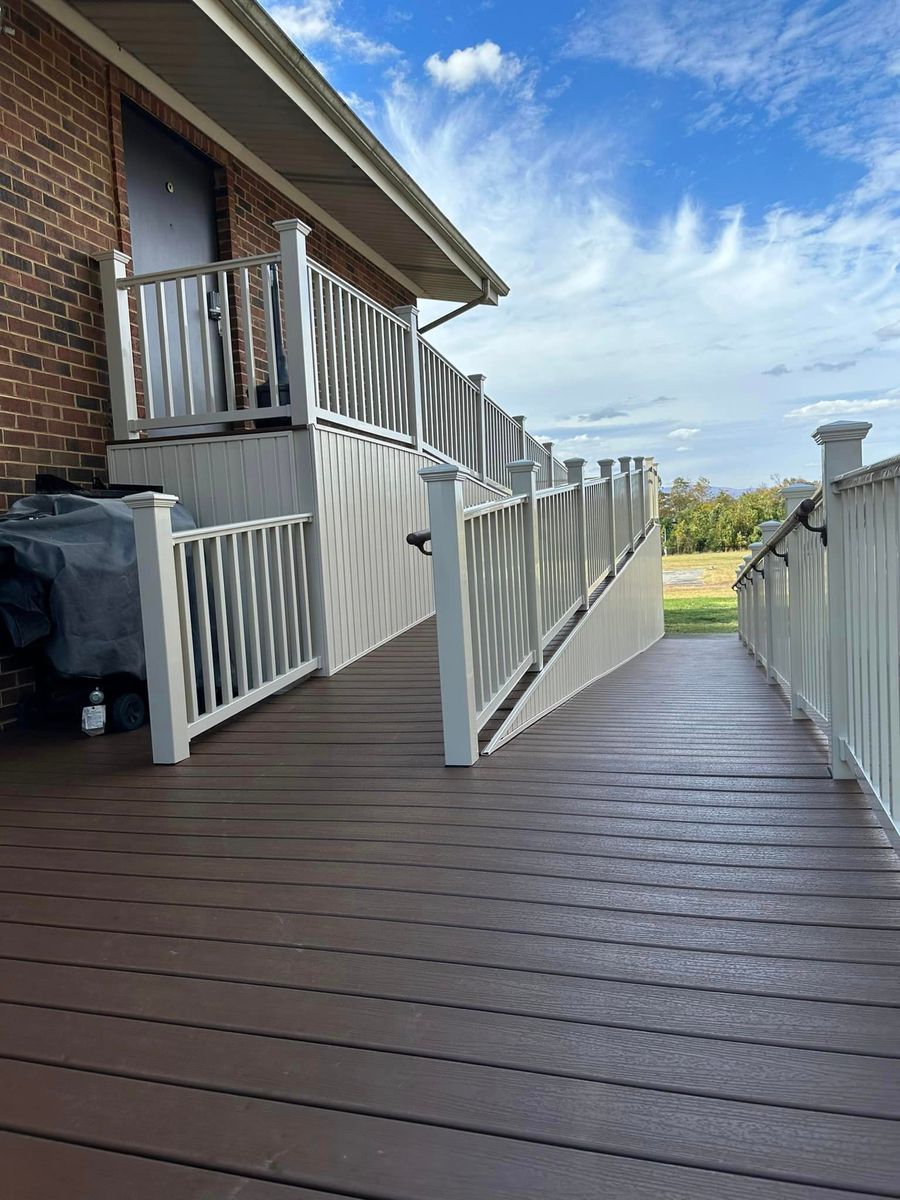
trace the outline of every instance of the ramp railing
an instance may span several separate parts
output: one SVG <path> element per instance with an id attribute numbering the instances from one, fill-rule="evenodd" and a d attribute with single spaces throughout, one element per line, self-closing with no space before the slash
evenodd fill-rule
<path id="1" fill-rule="evenodd" d="M 313 516 L 301 514 L 172 533 L 171 513 L 176 497 L 144 492 L 125 499 L 133 511 L 145 652 L 153 757 L 156 763 L 174 763 L 188 757 L 191 739 L 273 694 L 298 682 L 318 668 L 319 658 L 314 651 L 310 607 L 310 576 L 305 535 Z"/>
<path id="2" fill-rule="evenodd" d="M 430 537 L 433 558 L 445 753 L 447 765 L 471 765 L 479 755 L 478 734 L 528 671 L 541 672 L 547 647 L 579 610 L 587 611 L 599 584 L 615 575 L 627 554 L 643 540 L 657 517 L 658 476 L 652 459 L 620 459 L 620 474 L 612 476 L 611 459 L 600 463 L 605 475 L 598 481 L 584 480 L 584 460 L 574 459 L 566 463 L 569 483 L 538 492 L 539 464 L 527 459 L 507 464 L 513 497 L 466 508 L 460 469 L 435 465 L 420 472 L 428 487 L 431 530 L 412 539 L 417 546 Z M 611 550 L 618 543 L 627 548 L 620 555 Z"/>
<path id="3" fill-rule="evenodd" d="M 829 765 L 835 778 L 857 778 L 880 802 L 896 826 L 900 826 L 900 455 L 866 467 L 861 465 L 862 443 L 871 426 L 864 422 L 836 422 L 819 427 L 814 436 L 822 448 L 822 487 L 795 483 L 784 489 L 788 516 L 783 522 L 764 522 L 761 542 L 754 545 L 737 574 L 739 636 L 770 679 L 786 693 L 793 719 L 812 719 L 829 738 Z"/>

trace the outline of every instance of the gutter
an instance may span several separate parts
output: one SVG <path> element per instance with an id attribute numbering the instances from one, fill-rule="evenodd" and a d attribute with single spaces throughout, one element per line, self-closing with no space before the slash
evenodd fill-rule
<path id="1" fill-rule="evenodd" d="M 494 290 L 486 277 L 482 282 L 482 292 L 480 296 L 446 313 L 418 329 L 419 334 L 422 335 L 478 306 L 485 304 L 497 304 L 496 298 L 492 298 L 491 294 Z"/>

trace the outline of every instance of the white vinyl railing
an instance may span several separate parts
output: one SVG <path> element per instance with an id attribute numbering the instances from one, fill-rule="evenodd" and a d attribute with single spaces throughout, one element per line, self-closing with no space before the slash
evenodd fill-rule
<path id="1" fill-rule="evenodd" d="M 322 420 L 430 451 L 485 481 L 509 489 L 506 463 L 527 456 L 539 464 L 538 487 L 549 488 L 566 481 L 566 467 L 553 457 L 551 443 L 541 444 L 484 392 L 484 376 L 464 374 L 419 335 L 417 310 L 409 305 L 391 311 L 306 256 L 307 227 L 297 220 L 278 221 L 279 252 L 138 276 L 126 275 L 128 257 L 114 250 L 100 256 L 114 430 L 117 440 L 133 439 L 149 432 L 219 429 L 239 423 L 281 417 L 303 426 Z"/>
<path id="2" fill-rule="evenodd" d="M 313 348 L 318 407 L 350 427 L 376 432 L 386 431 L 408 441 L 411 426 L 407 372 L 408 343 L 412 335 L 407 324 L 323 267 L 310 263 L 308 272 L 314 324 Z"/>
<path id="3" fill-rule="evenodd" d="M 431 529 L 417 538 L 432 542 L 445 753 L 447 765 L 471 765 L 478 757 L 478 733 L 527 672 L 543 670 L 545 650 L 578 610 L 588 610 L 600 582 L 616 574 L 624 557 L 610 552 L 618 537 L 613 493 L 617 482 L 634 501 L 624 509 L 630 523 L 618 533 L 628 553 L 641 542 L 657 518 L 658 477 L 651 459 L 620 459 L 621 475 L 612 475 L 612 460 L 601 461 L 602 479 L 586 482 L 583 459 L 567 463 L 568 484 L 538 492 L 538 464 L 524 459 L 507 464 L 514 497 L 466 508 L 461 470 L 453 467 L 431 467 L 419 472 L 427 483 Z"/>
<path id="4" fill-rule="evenodd" d="M 895 825 L 900 826 L 900 456 L 862 468 L 860 446 L 870 427 L 867 423 L 835 422 L 815 431 L 823 452 L 823 486 L 791 485 L 784 490 L 789 511 L 785 522 L 764 522 L 761 542 L 754 545 L 737 576 L 739 636 L 773 682 L 789 696 L 792 717 L 813 719 L 828 736 L 830 769 L 836 778 L 856 777 L 878 798 Z"/>
<path id="5" fill-rule="evenodd" d="M 171 510 L 177 498 L 148 492 L 127 497 L 126 503 L 133 509 L 154 762 L 172 764 L 188 756 L 191 739 L 270 695 L 298 682 L 320 666 L 313 646 L 306 530 L 313 517 L 303 514 L 172 533 Z"/>

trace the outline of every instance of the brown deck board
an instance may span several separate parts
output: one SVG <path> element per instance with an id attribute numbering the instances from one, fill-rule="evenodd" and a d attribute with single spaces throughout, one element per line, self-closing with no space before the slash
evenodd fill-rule
<path id="1" fill-rule="evenodd" d="M 29 731 L 0 743 L 0 1129 L 0 1154 L 18 1200 L 76 1200 L 367 1197 L 389 1200 L 552 1200 L 591 1196 L 795 1200 L 900 1194 L 900 865 L 868 800 L 854 784 L 829 779 L 821 737 L 797 722 L 733 639 L 667 640 L 573 700 L 469 772 L 443 767 L 433 632 L 426 624 L 328 680 L 312 680 L 196 742 L 190 761 L 164 769 L 150 765 L 145 734 L 85 741 Z"/>

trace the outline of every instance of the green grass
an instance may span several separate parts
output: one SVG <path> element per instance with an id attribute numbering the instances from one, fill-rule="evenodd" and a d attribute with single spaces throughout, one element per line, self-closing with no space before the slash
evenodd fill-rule
<path id="1" fill-rule="evenodd" d="M 693 596 L 681 594 L 675 595 L 666 595 L 664 599 L 665 631 L 670 634 L 691 634 L 732 633 L 737 631 L 737 616 L 736 601 L 733 593 L 726 596 L 705 595 Z"/>

